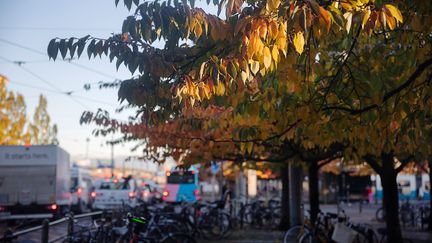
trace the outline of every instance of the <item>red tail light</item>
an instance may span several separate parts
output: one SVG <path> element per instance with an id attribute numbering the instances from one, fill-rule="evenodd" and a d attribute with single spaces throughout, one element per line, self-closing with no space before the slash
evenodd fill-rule
<path id="1" fill-rule="evenodd" d="M 6 211 L 6 208 L 2 206 L 0 206 L 0 212 Z"/>
<path id="2" fill-rule="evenodd" d="M 199 190 L 197 189 L 194 190 L 194 195 L 197 196 L 198 196 L 199 192 Z"/>
<path id="3" fill-rule="evenodd" d="M 54 211 L 57 210 L 58 206 L 56 204 L 52 204 L 50 207 L 50 209 Z"/>
<path id="4" fill-rule="evenodd" d="M 167 197 L 169 194 L 169 192 L 167 191 L 165 191 L 161 194 L 165 197 Z"/>
<path id="5" fill-rule="evenodd" d="M 96 192 L 92 191 L 94 192 L 91 192 L 91 197 L 94 198 L 96 197 Z"/>
<path id="6" fill-rule="evenodd" d="M 77 194 L 80 195 L 81 195 L 82 191 L 82 188 L 78 188 L 77 190 Z"/>
<path id="7" fill-rule="evenodd" d="M 133 192 L 129 192 L 128 194 L 129 198 L 131 198 L 135 197 L 135 193 Z"/>

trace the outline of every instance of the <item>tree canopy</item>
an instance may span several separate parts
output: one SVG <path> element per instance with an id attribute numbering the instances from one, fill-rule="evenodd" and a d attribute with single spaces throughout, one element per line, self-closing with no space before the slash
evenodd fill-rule
<path id="1" fill-rule="evenodd" d="M 117 121 L 104 112 L 84 112 L 82 122 L 95 122 L 102 126 L 101 133 L 120 131 L 126 140 L 135 139 L 142 141 L 145 154 L 160 162 L 164 157 L 186 155 L 186 161 L 204 163 L 218 159 L 265 161 L 284 161 L 293 157 L 306 161 L 315 161 L 339 154 L 359 162 L 365 160 L 382 176 L 391 174 L 389 181 L 395 181 L 397 174 L 409 160 L 424 158 L 431 154 L 432 60 L 432 4 L 428 1 L 403 1 L 363 0 L 333 1 L 300 0 L 296 1 L 264 0 L 249 1 L 237 0 L 207 1 L 218 6 L 219 14 L 224 10 L 225 17 L 215 16 L 195 7 L 193 1 L 153 1 L 123 0 L 124 5 L 134 12 L 124 20 L 121 33 L 104 39 L 87 36 L 81 38 L 53 39 L 47 49 L 50 58 L 81 56 L 85 49 L 89 58 L 105 55 L 119 68 L 123 65 L 138 75 L 121 83 L 119 90 L 119 99 L 137 107 L 137 119 L 125 122 Z M 163 47 L 157 48 L 155 43 L 162 43 Z"/>

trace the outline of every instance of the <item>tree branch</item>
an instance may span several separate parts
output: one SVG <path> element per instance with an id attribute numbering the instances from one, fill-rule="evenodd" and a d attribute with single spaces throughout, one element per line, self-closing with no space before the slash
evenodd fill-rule
<path id="1" fill-rule="evenodd" d="M 411 84 L 431 65 L 432 65 L 432 57 L 421 64 L 420 64 L 411 76 L 402 84 L 396 88 L 390 91 L 385 94 L 384 95 L 382 99 L 382 103 L 384 103 L 397 94 L 408 87 Z M 360 109 L 354 109 L 346 107 L 334 106 L 332 106 L 324 107 L 323 110 L 339 110 L 344 111 L 350 114 L 351 115 L 355 115 L 360 114 L 365 112 L 379 107 L 379 105 L 375 104 L 373 104 Z"/>

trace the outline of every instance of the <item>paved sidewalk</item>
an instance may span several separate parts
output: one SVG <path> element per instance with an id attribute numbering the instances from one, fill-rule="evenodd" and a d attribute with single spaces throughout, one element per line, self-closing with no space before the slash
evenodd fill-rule
<path id="1" fill-rule="evenodd" d="M 283 238 L 284 232 L 280 231 L 274 231 L 254 229 L 249 229 L 245 230 L 238 230 L 234 232 L 226 239 L 221 240 L 217 241 L 210 241 L 198 240 L 198 242 L 205 243 L 219 242 L 230 243 L 281 243 Z"/>
<path id="2" fill-rule="evenodd" d="M 215 241 L 208 241 L 198 240 L 198 242 L 207 243 L 215 242 L 238 243 L 282 243 L 284 232 L 278 231 L 273 231 L 254 229 L 245 229 L 243 230 L 238 230 L 234 232 L 226 239 Z M 349 204 L 341 205 L 341 209 L 343 209 L 349 218 L 351 222 L 357 223 L 368 224 L 375 229 L 382 227 L 386 225 L 375 220 L 375 211 L 382 205 L 364 205 L 360 206 L 357 202 L 356 204 Z M 424 230 L 407 228 L 402 230 L 404 238 L 412 240 L 415 243 L 428 243 L 432 242 L 432 233 Z M 336 205 L 320 205 L 321 210 L 324 212 L 331 212 L 336 213 L 337 209 Z M 308 204 L 304 207 L 308 208 Z"/>

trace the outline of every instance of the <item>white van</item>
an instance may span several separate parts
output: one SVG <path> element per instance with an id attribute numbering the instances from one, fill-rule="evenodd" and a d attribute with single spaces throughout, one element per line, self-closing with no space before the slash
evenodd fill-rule
<path id="1" fill-rule="evenodd" d="M 91 194 L 93 201 L 93 210 L 109 210 L 121 208 L 124 204 L 129 206 L 134 207 L 138 204 L 138 200 L 141 199 L 141 192 L 138 188 L 136 182 L 133 178 L 128 177 L 126 178 L 103 179 L 101 180 L 95 181 L 95 190 Z"/>

